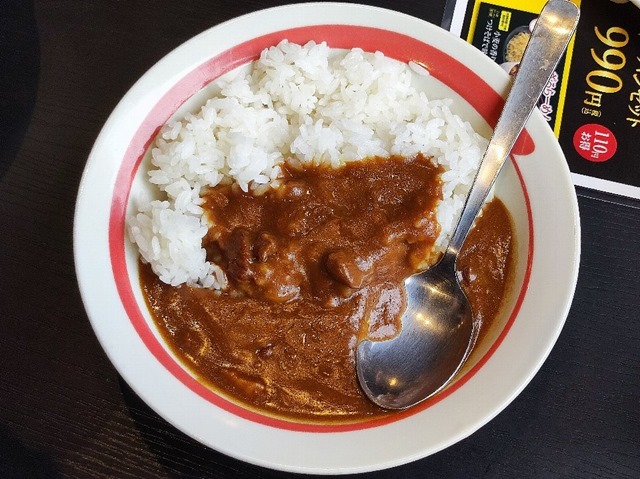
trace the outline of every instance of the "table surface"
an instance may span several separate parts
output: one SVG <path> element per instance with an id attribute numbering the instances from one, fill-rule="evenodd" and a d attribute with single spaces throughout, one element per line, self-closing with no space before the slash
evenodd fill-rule
<path id="1" fill-rule="evenodd" d="M 161 57 L 192 36 L 231 17 L 286 2 L 262 0 L 55 0 L 45 1 L 3 0 L 0 21 L 0 216 L 0 341 L 0 477 L 154 477 L 277 478 L 290 475 L 245 464 L 206 448 L 170 426 L 135 395 L 110 364 L 93 334 L 78 292 L 72 254 L 72 220 L 79 179 L 93 143 L 108 115 L 132 84 Z M 575 297 L 565 328 L 550 356 L 528 387 L 495 419 L 468 438 L 435 455 L 403 466 L 362 476 L 371 478 L 435 477 L 476 478 L 511 477 L 640 478 L 640 324 L 639 317 L 640 202 L 577 189 L 583 231 L 581 269 Z M 445 0 L 383 0 L 369 3 L 401 11 L 440 24 Z"/>

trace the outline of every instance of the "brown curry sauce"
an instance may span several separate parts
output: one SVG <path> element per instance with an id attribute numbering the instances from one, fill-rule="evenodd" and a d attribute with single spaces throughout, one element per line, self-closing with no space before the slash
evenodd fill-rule
<path id="1" fill-rule="evenodd" d="M 383 339 L 395 335 L 404 306 L 403 279 L 434 259 L 430 252 L 439 232 L 434 210 L 441 194 L 440 169 L 420 154 L 414 158 L 375 158 L 338 168 L 314 167 L 286 171 L 281 187 L 257 197 L 234 186 L 218 186 L 205 193 L 203 206 L 214 226 L 203 242 L 209 259 L 218 263 L 228 275 L 229 288 L 220 292 L 186 286 L 172 287 L 161 282 L 147 265 L 141 265 L 141 284 L 158 327 L 169 347 L 204 384 L 247 406 L 270 414 L 306 421 L 351 421 L 388 413 L 368 401 L 357 384 L 353 349 L 361 338 Z M 513 233 L 509 214 L 498 199 L 487 205 L 464 247 L 457 265 L 480 327 L 480 341 L 498 312 L 512 268 Z"/>

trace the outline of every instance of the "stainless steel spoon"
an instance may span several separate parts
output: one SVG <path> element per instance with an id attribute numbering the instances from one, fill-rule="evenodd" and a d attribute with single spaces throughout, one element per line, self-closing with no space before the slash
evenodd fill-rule
<path id="1" fill-rule="evenodd" d="M 407 307 L 403 315 L 401 332 L 394 338 L 384 341 L 363 340 L 357 347 L 356 365 L 359 382 L 369 399 L 383 408 L 400 409 L 409 407 L 431 396 L 445 387 L 461 367 L 470 352 L 474 330 L 471 307 L 457 280 L 456 273 L 457 256 L 500 170 L 529 117 L 576 28 L 579 16 L 579 9 L 568 0 L 550 0 L 545 6 L 536 23 L 512 87 L 482 161 L 458 223 L 442 259 L 434 267 L 405 279 Z"/>

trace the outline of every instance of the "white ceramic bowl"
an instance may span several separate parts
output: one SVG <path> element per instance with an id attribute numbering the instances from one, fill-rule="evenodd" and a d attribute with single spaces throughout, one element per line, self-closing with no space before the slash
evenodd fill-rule
<path id="1" fill-rule="evenodd" d="M 93 328 L 108 356 L 121 375 L 143 400 L 170 423 L 207 446 L 242 460 L 276 469 L 312 473 L 343 473 L 369 471 L 401 464 L 432 454 L 464 438 L 488 422 L 516 397 L 538 370 L 557 339 L 568 312 L 576 282 L 579 259 L 579 222 L 576 198 L 564 157 L 555 138 L 540 114 L 533 114 L 513 161 L 507 164 L 497 185 L 497 193 L 507 205 L 514 217 L 518 247 L 518 263 L 514 290 L 490 344 L 476 351 L 462 378 L 442 394 L 414 408 L 382 420 L 335 426 L 311 425 L 270 418 L 238 406 L 198 383 L 173 357 L 154 328 L 139 288 L 136 249 L 126 240 L 124 220 L 135 198 L 143 191 L 149 144 L 167 119 L 198 106 L 211 80 L 256 58 L 261 50 L 286 38 L 293 42 L 326 41 L 334 48 L 362 47 L 404 61 L 415 60 L 426 66 L 432 75 L 423 79 L 431 97 L 454 97 L 454 110 L 487 136 L 499 112 L 508 81 L 506 73 L 473 47 L 436 26 L 396 12 L 358 5 L 321 3 L 294 5 L 261 11 L 221 24 L 191 39 L 161 60 L 133 86 L 111 115 L 95 143 L 84 172 L 78 196 L 74 229 L 74 247 L 77 275 L 84 303 Z"/>

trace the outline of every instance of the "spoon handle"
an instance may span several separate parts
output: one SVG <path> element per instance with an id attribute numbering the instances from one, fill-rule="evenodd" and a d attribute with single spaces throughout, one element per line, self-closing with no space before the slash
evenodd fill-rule
<path id="1" fill-rule="evenodd" d="M 537 21 L 519 67 L 518 71 L 479 168 L 457 225 L 443 258 L 443 262 L 449 262 L 455 268 L 455 259 L 469 231 L 515 142 L 525 125 L 547 83 L 564 52 L 577 26 L 580 10 L 568 0 L 549 0 L 543 9 Z"/>

